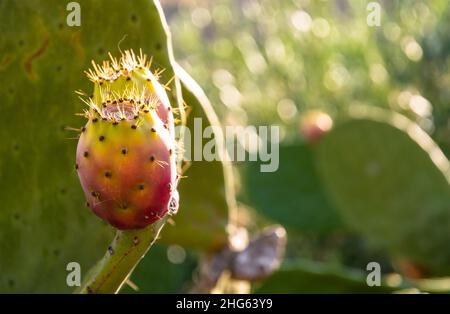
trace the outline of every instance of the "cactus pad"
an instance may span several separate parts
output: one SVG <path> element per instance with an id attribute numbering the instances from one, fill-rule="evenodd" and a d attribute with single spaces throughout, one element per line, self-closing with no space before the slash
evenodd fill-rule
<path id="1" fill-rule="evenodd" d="M 397 114 L 376 109 L 352 110 L 352 118 L 339 125 L 327 135 L 317 148 L 317 162 L 325 185 L 348 223 L 366 236 L 373 244 L 389 250 L 394 257 L 404 258 L 425 269 L 428 275 L 448 274 L 450 270 L 450 252 L 447 247 L 450 242 L 450 213 L 449 162 L 431 138 L 415 124 L 404 117 Z"/>

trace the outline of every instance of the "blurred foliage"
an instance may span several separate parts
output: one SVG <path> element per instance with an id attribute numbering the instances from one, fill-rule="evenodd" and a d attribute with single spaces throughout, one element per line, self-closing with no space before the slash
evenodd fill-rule
<path id="1" fill-rule="evenodd" d="M 171 22 L 176 52 L 180 62 L 204 87 L 226 125 L 237 125 L 279 123 L 286 139 L 296 139 L 298 118 L 302 113 L 311 109 L 321 109 L 334 116 L 352 104 L 364 104 L 387 107 L 405 114 L 421 124 L 428 132 L 434 130 L 433 121 L 438 120 L 437 128 L 446 133 L 447 104 L 450 100 L 448 89 L 450 37 L 448 33 L 450 8 L 447 0 L 423 1 L 412 0 L 400 1 L 380 1 L 382 8 L 381 27 L 368 27 L 366 6 L 369 1 L 359 0 L 319 1 L 297 0 L 280 1 L 262 0 L 219 0 L 214 2 L 202 1 L 191 1 L 188 8 L 182 7 Z"/>
<path id="2" fill-rule="evenodd" d="M 174 37 L 175 53 L 181 63 L 205 89 L 219 115 L 222 123 L 227 126 L 268 125 L 275 124 L 281 127 L 280 168 L 276 173 L 260 173 L 258 163 L 243 163 L 237 168 L 241 179 L 237 184 L 240 189 L 240 201 L 251 207 L 248 226 L 280 222 L 288 228 L 289 241 L 286 255 L 290 266 L 300 259 L 365 270 L 367 262 L 379 261 L 385 274 L 394 271 L 396 257 L 408 250 L 400 245 L 406 234 L 418 236 L 423 254 L 419 264 L 445 265 L 447 253 L 436 253 L 450 233 L 445 230 L 447 219 L 426 220 L 426 209 L 417 205 L 445 203 L 446 198 L 432 193 L 416 204 L 415 211 L 407 206 L 424 193 L 409 172 L 417 154 L 426 159 L 430 157 L 413 143 L 406 144 L 412 151 L 397 146 L 397 137 L 374 131 L 374 141 L 366 143 L 362 140 L 349 143 L 343 140 L 339 149 L 342 158 L 335 161 L 334 147 L 321 156 L 322 164 L 318 167 L 332 167 L 336 170 L 332 179 L 339 191 L 329 195 L 317 168 L 316 148 L 305 142 L 305 135 L 300 125 L 302 117 L 313 110 L 327 112 L 338 126 L 348 118 L 348 108 L 358 105 L 378 107 L 404 115 L 430 135 L 446 155 L 450 154 L 450 139 L 448 125 L 450 94 L 449 90 L 450 40 L 450 5 L 447 0 L 424 1 L 415 0 L 395 1 L 378 1 L 382 8 L 381 25 L 372 27 L 367 24 L 367 1 L 257 0 L 219 0 L 213 1 L 193 0 L 166 4 Z M 378 197 L 380 210 L 373 216 L 351 218 L 344 213 L 352 210 L 352 198 L 336 203 L 336 193 L 340 199 L 347 197 L 344 192 L 347 175 L 355 179 L 351 162 L 361 156 L 352 156 L 352 149 L 356 144 L 361 154 L 371 155 L 370 144 L 390 148 L 382 159 L 391 159 L 400 164 L 412 154 L 412 160 L 402 166 L 404 177 L 398 176 L 400 169 L 391 163 L 387 183 L 364 181 L 363 185 L 369 192 L 359 194 L 360 211 L 377 210 L 369 195 Z M 262 291 L 269 291 L 279 278 L 284 278 L 279 291 L 309 291 L 297 281 L 306 280 L 305 270 L 281 271 L 263 285 Z M 356 284 L 347 285 L 340 276 L 318 276 L 307 282 L 329 283 L 332 291 L 365 291 L 366 287 Z M 396 215 L 410 216 L 410 222 L 397 229 L 394 217 L 386 204 L 395 198 Z M 425 185 L 436 176 L 442 176 L 439 170 L 414 164 L 419 167 Z M 390 225 L 383 234 L 371 235 L 369 224 L 378 222 Z M 430 215 L 447 216 L 447 209 L 444 205 Z M 392 185 L 403 178 L 408 185 L 392 190 Z M 418 192 L 417 196 L 403 203 L 399 198 Z M 431 231 L 435 223 L 440 225 L 441 236 Z M 393 250 L 390 239 L 402 239 Z M 383 245 L 373 245 L 377 237 L 384 238 Z M 363 189 L 358 180 L 353 180 L 353 188 Z M 448 190 L 448 184 L 443 180 L 440 190 Z M 440 268 L 439 275 L 448 274 L 447 270 Z M 346 161 L 350 162 L 347 168 L 340 168 Z M 429 232 L 436 236 L 429 240 Z M 414 260 L 414 254 L 405 254 Z M 433 190 L 431 182 L 428 191 Z"/>

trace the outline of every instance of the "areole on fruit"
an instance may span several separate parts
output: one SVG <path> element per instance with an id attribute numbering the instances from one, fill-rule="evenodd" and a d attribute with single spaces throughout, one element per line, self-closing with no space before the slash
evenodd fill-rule
<path id="1" fill-rule="evenodd" d="M 176 154 L 173 111 L 164 88 L 158 81 L 160 71 L 151 72 L 151 61 L 141 52 L 138 57 L 131 51 L 126 51 L 118 61 L 110 55 L 110 61 L 104 61 L 101 67 L 93 62 L 93 69 L 86 73 L 95 86 L 93 95 L 84 100 L 89 107 L 83 114 L 89 120 L 82 130 L 77 147 L 76 160 L 76 167 L 88 205 L 95 214 L 118 229 L 141 229 L 169 214 L 175 214 L 178 204 L 176 161 Z"/>

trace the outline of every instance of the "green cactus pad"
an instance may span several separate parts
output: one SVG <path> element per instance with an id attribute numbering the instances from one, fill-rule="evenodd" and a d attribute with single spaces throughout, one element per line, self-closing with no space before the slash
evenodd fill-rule
<path id="1" fill-rule="evenodd" d="M 426 275 L 450 274 L 450 213 L 449 162 L 431 138 L 416 125 L 401 115 L 377 109 L 360 108 L 351 112 L 351 118 L 331 131 L 317 147 L 317 163 L 325 185 L 348 223 L 366 236 L 376 246 L 388 249 L 395 258 L 404 258 L 424 269 Z"/>
<path id="2" fill-rule="evenodd" d="M 248 162 L 242 166 L 243 187 L 242 199 L 266 216 L 290 228 L 305 232 L 325 232 L 341 227 L 340 216 L 327 200 L 316 171 L 311 148 L 305 144 L 281 145 L 279 152 L 280 159 L 278 170 L 271 173 L 261 172 L 259 162 Z"/>
<path id="3" fill-rule="evenodd" d="M 386 278 L 381 278 L 381 286 L 368 286 L 366 279 L 369 272 L 365 272 L 357 270 L 333 266 L 307 260 L 302 260 L 285 265 L 279 270 L 261 284 L 255 284 L 254 292 L 258 294 L 287 293 L 291 292 L 296 293 L 316 293 L 320 294 L 333 293 L 389 293 L 397 291 L 407 287 L 397 285 L 389 286 L 386 283 Z"/>
<path id="4" fill-rule="evenodd" d="M 81 1 L 81 26 L 69 27 L 65 21 L 69 13 L 66 9 L 67 2 L 55 0 L 41 1 L 37 0 L 21 1 L 6 0 L 0 2 L 0 94 L 2 98 L 1 112 L 0 178 L 3 183 L 0 195 L 2 202 L 0 213 L 0 292 L 68 292 L 74 289 L 66 285 L 66 264 L 73 261 L 81 263 L 82 276 L 103 255 L 113 235 L 112 230 L 99 220 L 84 206 L 85 200 L 75 172 L 75 153 L 77 132 L 67 131 L 67 127 L 82 127 L 83 119 L 73 114 L 83 110 L 84 106 L 73 91 L 80 90 L 91 92 L 91 83 L 86 79 L 83 71 L 89 68 L 91 60 L 105 60 L 108 52 L 117 55 L 119 48 L 140 50 L 153 57 L 154 66 L 165 69 L 160 82 L 168 82 L 173 77 L 171 49 L 164 18 L 160 16 L 160 3 L 146 0 L 126 1 Z M 169 96 L 174 105 L 179 97 L 178 80 L 173 80 L 170 86 L 172 92 Z M 174 240 L 191 236 L 184 234 L 173 235 Z M 183 207 L 184 212 L 195 211 L 195 207 Z M 225 214 L 223 220 L 227 219 L 226 208 L 220 211 Z M 206 199 L 209 194 L 200 191 Z M 210 172 L 209 177 L 214 178 L 215 173 Z"/>

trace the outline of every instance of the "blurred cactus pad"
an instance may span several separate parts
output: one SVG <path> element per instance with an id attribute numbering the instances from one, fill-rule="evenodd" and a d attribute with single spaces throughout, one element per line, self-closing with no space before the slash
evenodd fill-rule
<path id="1" fill-rule="evenodd" d="M 66 7 L 68 2 L 55 0 L 41 1 L 0 1 L 0 94 L 2 98 L 1 111 L 0 179 L 3 183 L 0 195 L 2 201 L 0 212 L 0 292 L 70 292 L 74 288 L 66 286 L 66 265 L 70 262 L 80 262 L 82 275 L 104 254 L 113 231 L 88 210 L 75 173 L 75 152 L 78 133 L 69 129 L 82 127 L 82 118 L 75 116 L 84 109 L 74 90 L 93 91 L 83 72 L 89 68 L 91 60 L 99 62 L 108 58 L 108 52 L 119 56 L 119 48 L 140 50 L 153 58 L 153 65 L 164 70 L 161 79 L 162 84 L 169 83 L 171 104 L 178 108 L 182 104 L 181 93 L 183 88 L 186 104 L 193 109 L 190 117 L 214 117 L 214 112 L 204 112 L 205 100 L 199 101 L 194 94 L 202 93 L 185 72 L 182 82 L 174 78 L 174 61 L 166 22 L 158 2 L 145 0 L 127 1 L 79 1 L 81 12 L 81 25 L 71 27 L 65 22 L 70 11 Z M 174 224 L 166 226 L 161 238 L 168 242 L 204 250 L 221 247 L 227 241 L 228 206 L 233 197 L 225 184 L 227 172 L 220 162 L 207 163 L 193 162 L 186 175 L 201 179 L 195 190 L 182 181 L 180 185 L 180 210 Z M 188 218 L 188 214 L 199 218 L 200 225 L 195 225 L 196 221 Z M 201 213 L 207 209 L 207 216 Z"/>
<path id="2" fill-rule="evenodd" d="M 424 276 L 435 276 L 448 274 L 450 270 L 450 252 L 447 247 L 450 242 L 450 164 L 444 154 L 428 135 L 416 124 L 401 115 L 379 109 L 358 107 L 350 110 L 350 118 L 340 124 L 327 135 L 317 148 L 317 164 L 325 185 L 348 223 L 366 236 L 375 246 L 387 249 L 395 259 L 406 260 L 422 271 Z"/>

